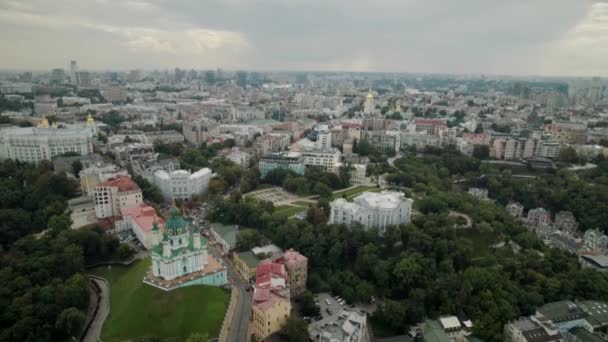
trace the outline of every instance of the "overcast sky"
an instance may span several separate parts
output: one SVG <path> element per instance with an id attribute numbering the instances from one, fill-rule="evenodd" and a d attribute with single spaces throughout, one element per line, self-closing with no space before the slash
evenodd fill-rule
<path id="1" fill-rule="evenodd" d="M 327 70 L 558 75 L 608 76 L 608 1 L 577 0 L 211 0 L 0 0 L 0 69 L 48 69 L 58 67 L 68 68 L 69 60 L 76 59 L 81 69 L 97 69 L 210 68 L 274 70 Z"/>

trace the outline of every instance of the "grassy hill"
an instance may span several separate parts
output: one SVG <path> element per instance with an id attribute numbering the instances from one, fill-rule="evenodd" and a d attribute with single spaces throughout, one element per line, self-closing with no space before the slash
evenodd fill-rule
<path id="1" fill-rule="evenodd" d="M 143 276 L 150 264 L 150 259 L 136 262 L 128 267 L 114 266 L 110 269 L 103 267 L 95 269 L 92 273 L 107 279 L 111 286 L 111 303 L 110 314 L 103 326 L 101 339 L 106 342 L 134 339 L 146 336 L 171 337 L 186 337 L 195 332 L 208 333 L 210 337 L 218 336 L 222 321 L 229 302 L 229 294 L 221 288 L 208 286 L 193 286 L 166 292 L 142 283 Z"/>

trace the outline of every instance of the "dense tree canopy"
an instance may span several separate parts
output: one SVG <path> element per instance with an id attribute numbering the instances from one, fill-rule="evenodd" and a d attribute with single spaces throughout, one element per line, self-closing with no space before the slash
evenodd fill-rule
<path id="1" fill-rule="evenodd" d="M 387 180 L 407 191 L 415 200 L 415 207 L 422 213 L 414 215 L 412 224 L 389 227 L 381 237 L 376 229 L 365 230 L 359 226 L 328 225 L 314 221 L 314 216 L 303 221 L 291 220 L 275 215 L 265 204 L 243 199 L 218 200 L 211 208 L 211 218 L 227 223 L 237 223 L 256 229 L 282 248 L 295 248 L 309 258 L 308 288 L 314 292 L 331 290 L 349 301 L 368 301 L 372 295 L 382 298 L 382 304 L 371 320 L 378 331 L 404 333 L 408 326 L 439 315 L 454 314 L 469 317 L 475 322 L 474 334 L 490 341 L 501 341 L 504 322 L 533 313 L 536 307 L 544 303 L 564 299 L 591 299 L 608 300 L 608 275 L 581 268 L 576 257 L 559 250 L 548 248 L 503 209 L 509 200 L 521 200 L 528 208 L 543 204 L 552 210 L 572 210 L 583 226 L 598 226 L 604 229 L 608 219 L 602 203 L 607 203 L 608 164 L 602 164 L 595 170 L 577 174 L 567 171 L 544 174 L 520 184 L 511 177 L 511 172 L 463 155 L 453 149 L 443 149 L 428 149 L 423 157 L 410 156 L 396 160 Z M 496 202 L 477 200 L 464 191 L 470 186 L 486 187 Z M 467 214 L 474 223 L 469 230 L 456 229 L 461 219 L 448 215 L 448 210 Z M 284 181 L 293 176 L 286 174 Z"/>
<path id="2" fill-rule="evenodd" d="M 9 160 L 0 162 L 0 212 L 0 245 L 5 246 L 30 233 L 39 232 L 45 228 L 48 220 L 53 216 L 63 214 L 67 207 L 67 199 L 77 194 L 78 185 L 75 181 L 67 177 L 64 173 L 54 175 L 51 162 L 43 161 L 37 165 L 22 163 Z"/>

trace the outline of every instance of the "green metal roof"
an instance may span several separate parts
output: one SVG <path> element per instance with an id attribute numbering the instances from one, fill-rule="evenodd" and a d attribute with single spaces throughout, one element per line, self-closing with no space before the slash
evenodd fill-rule
<path id="1" fill-rule="evenodd" d="M 232 247 L 236 246 L 237 237 L 239 230 L 236 225 L 224 225 L 220 223 L 214 223 L 210 225 L 214 231 L 219 235 L 220 235 L 225 242 Z"/>
<path id="2" fill-rule="evenodd" d="M 599 327 L 608 326 L 608 303 L 601 301 L 578 301 L 577 303 L 580 308 L 588 315 L 586 318 L 587 320 L 594 328 Z"/>
<path id="3" fill-rule="evenodd" d="M 571 301 L 560 301 L 548 303 L 538 308 L 537 311 L 539 313 L 546 319 L 553 321 L 555 323 L 577 319 L 585 316 L 584 312 L 576 304 Z"/>
<path id="4" fill-rule="evenodd" d="M 184 254 L 195 251 L 193 240 L 192 236 L 188 236 L 188 243 L 186 247 L 175 249 L 171 249 L 171 254 L 168 258 L 164 257 L 163 252 L 163 243 L 157 245 L 152 248 L 152 253 L 157 254 L 162 258 L 166 260 L 169 259 L 176 258 Z M 201 248 L 207 244 L 207 240 L 200 236 L 201 242 Z M 168 241 L 169 239 L 165 234 L 165 239 L 162 241 Z"/>
<path id="5" fill-rule="evenodd" d="M 246 263 L 248 267 L 253 268 L 251 267 L 256 267 L 259 263 L 260 261 L 254 253 L 250 251 L 248 251 L 244 252 L 238 253 L 238 257 Z"/>
<path id="6" fill-rule="evenodd" d="M 420 324 L 419 326 L 423 336 L 423 341 L 428 342 L 449 342 L 449 338 L 443 329 L 438 321 L 434 320 L 426 320 L 425 322 Z"/>
<path id="7" fill-rule="evenodd" d="M 583 342 L 600 342 L 604 341 L 603 339 L 598 336 L 593 334 L 587 330 L 581 327 L 577 327 L 572 329 L 568 332 L 570 333 L 578 338 L 578 341 Z"/>

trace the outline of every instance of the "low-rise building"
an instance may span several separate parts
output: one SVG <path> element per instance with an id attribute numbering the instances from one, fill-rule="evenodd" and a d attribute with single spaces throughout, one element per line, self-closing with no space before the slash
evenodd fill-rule
<path id="1" fill-rule="evenodd" d="M 314 336 L 312 340 L 322 342 L 346 341 L 353 342 L 371 342 L 371 337 L 369 331 L 367 320 L 367 316 L 363 313 L 357 310 L 351 309 L 342 309 L 335 320 L 329 324 L 322 330 L 319 337 Z"/>
<path id="2" fill-rule="evenodd" d="M 551 219 L 550 214 L 548 211 L 543 208 L 538 208 L 534 209 L 530 209 L 528 212 L 527 217 L 527 223 L 532 226 L 547 225 L 551 223 Z"/>
<path id="3" fill-rule="evenodd" d="M 166 200 L 177 199 L 189 199 L 193 196 L 201 196 L 208 188 L 211 177 L 211 170 L 208 168 L 203 168 L 193 173 L 185 170 L 177 170 L 169 173 L 163 170 L 159 170 L 154 173 L 154 182 L 162 192 Z"/>
<path id="4" fill-rule="evenodd" d="M 198 120 L 184 120 L 182 127 L 182 130 L 185 141 L 196 146 L 200 146 L 201 144 L 207 140 L 211 133 L 211 131 L 217 127 L 217 123 L 210 120 L 204 119 L 200 119 Z"/>
<path id="5" fill-rule="evenodd" d="M 342 198 L 336 199 L 330 204 L 331 208 L 329 223 L 349 225 L 355 223 L 359 223 L 367 229 L 377 227 L 382 235 L 387 226 L 403 224 L 408 224 L 411 220 L 411 213 L 413 200 L 405 197 L 403 193 L 391 191 L 384 191 L 380 193 L 366 192 L 356 197 L 352 203 Z"/>
<path id="6" fill-rule="evenodd" d="M 153 143 L 158 142 L 165 144 L 172 143 L 184 143 L 184 136 L 180 133 L 174 130 L 164 130 L 162 131 L 155 131 L 145 132 L 145 135 L 149 143 Z"/>
<path id="7" fill-rule="evenodd" d="M 584 232 L 583 239 L 584 248 L 589 251 L 593 251 L 602 252 L 606 251 L 608 248 L 608 236 L 603 233 L 597 229 L 590 229 Z"/>
<path id="8" fill-rule="evenodd" d="M 139 241 L 147 249 L 152 248 L 152 231 L 154 222 L 160 225 L 164 225 L 164 220 L 158 216 L 154 208 L 143 203 L 142 202 L 139 206 L 122 208 L 121 210 L 122 220 L 115 221 L 116 231 L 131 230 Z"/>
<path id="9" fill-rule="evenodd" d="M 237 225 L 226 225 L 219 223 L 214 223 L 210 225 L 210 235 L 213 240 L 219 245 L 221 250 L 223 254 L 227 254 L 231 252 L 236 246 L 237 237 L 239 230 Z"/>
<path id="10" fill-rule="evenodd" d="M 568 211 L 561 211 L 556 214 L 554 222 L 556 228 L 560 230 L 572 232 L 576 232 L 578 228 L 578 225 L 574 216 L 572 212 Z"/>
<path id="11" fill-rule="evenodd" d="M 523 214 L 524 209 L 523 205 L 517 202 L 509 202 L 506 207 L 507 212 L 512 216 L 516 218 L 521 218 Z"/>
<path id="12" fill-rule="evenodd" d="M 255 275 L 256 268 L 260 261 L 258 257 L 251 251 L 247 251 L 234 254 L 234 261 L 235 267 L 241 276 L 247 280 L 253 279 Z"/>
<path id="13" fill-rule="evenodd" d="M 533 316 L 523 317 L 515 321 L 507 323 L 504 328 L 504 338 L 506 342 L 566 341 L 580 341 L 579 336 L 589 337 L 581 341 L 598 341 L 607 339 L 606 329 L 608 325 L 608 303 L 600 301 L 591 300 L 573 302 L 568 300 L 548 303 L 538 308 Z"/>
<path id="14" fill-rule="evenodd" d="M 261 341 L 270 335 L 280 330 L 290 317 L 291 310 L 290 293 L 288 281 L 288 276 L 284 265 L 277 263 L 269 262 L 259 263 L 256 269 L 256 281 L 253 296 L 253 300 L 251 320 L 251 326 L 252 334 L 256 339 Z"/>
<path id="15" fill-rule="evenodd" d="M 468 194 L 469 194 L 476 198 L 480 200 L 488 200 L 488 191 L 487 189 L 475 188 L 469 188 L 468 190 Z"/>
<path id="16" fill-rule="evenodd" d="M 233 147 L 230 154 L 227 157 L 228 160 L 230 160 L 237 165 L 238 165 L 246 169 L 249 166 L 251 157 L 249 153 L 242 151 L 237 147 Z"/>

